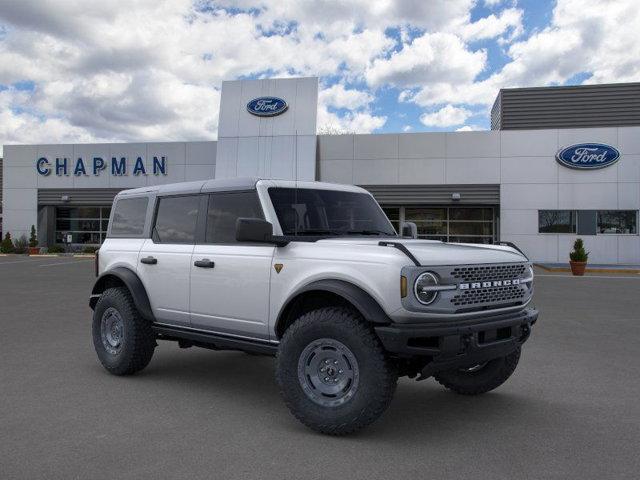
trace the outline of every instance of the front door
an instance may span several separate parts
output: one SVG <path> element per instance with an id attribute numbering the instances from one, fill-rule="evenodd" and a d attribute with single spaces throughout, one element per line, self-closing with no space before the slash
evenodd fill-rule
<path id="1" fill-rule="evenodd" d="M 196 195 L 184 195 L 159 198 L 152 238 L 146 240 L 139 254 L 138 263 L 138 273 L 147 291 L 152 309 L 157 322 L 185 326 L 190 325 L 189 304 L 189 293 L 191 266 L 191 259 L 194 248 L 200 196 Z"/>
<path id="2" fill-rule="evenodd" d="M 271 245 L 239 243 L 235 241 L 235 227 L 237 218 L 264 218 L 256 191 L 216 193 L 209 195 L 204 243 L 195 246 L 191 259 L 191 290 L 190 300 L 191 322 L 193 327 L 216 332 L 263 339 L 268 339 L 269 287 L 273 256 L 275 247 Z"/>

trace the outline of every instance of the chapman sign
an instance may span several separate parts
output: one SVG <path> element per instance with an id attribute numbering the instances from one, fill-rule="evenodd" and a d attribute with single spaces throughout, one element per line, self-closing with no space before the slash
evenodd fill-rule
<path id="1" fill-rule="evenodd" d="M 36 162 L 37 173 L 43 176 L 47 176 L 53 173 L 58 176 L 66 176 L 70 175 L 79 176 L 87 176 L 89 175 L 98 176 L 103 172 L 109 173 L 113 176 L 124 176 L 130 173 L 136 176 L 153 174 L 154 175 L 167 175 L 167 165 L 165 156 L 158 157 L 154 156 L 151 165 L 147 166 L 143 158 L 139 156 L 134 161 L 128 162 L 127 157 L 113 157 L 108 161 L 100 157 L 94 157 L 90 159 L 84 159 L 80 157 L 73 161 L 65 157 L 61 158 L 49 159 L 45 157 L 38 158 Z"/>
<path id="2" fill-rule="evenodd" d="M 604 168 L 617 162 L 620 156 L 619 151 L 615 148 L 608 145 L 596 143 L 584 143 L 570 146 L 562 149 L 557 153 L 556 158 L 559 163 L 570 168 L 589 170 Z"/>
<path id="3" fill-rule="evenodd" d="M 263 117 L 276 116 L 282 114 L 287 110 L 288 106 L 285 100 L 277 97 L 261 97 L 251 100 L 247 105 L 248 112 L 254 115 Z"/>

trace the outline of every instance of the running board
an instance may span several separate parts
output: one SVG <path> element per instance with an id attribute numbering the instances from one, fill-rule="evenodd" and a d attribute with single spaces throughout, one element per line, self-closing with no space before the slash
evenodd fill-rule
<path id="1" fill-rule="evenodd" d="M 267 355 L 276 355 L 278 346 L 265 341 L 247 339 L 234 337 L 221 334 L 189 329 L 185 328 L 153 324 L 152 329 L 159 340 L 168 340 L 188 342 L 195 346 L 219 350 L 238 350 Z"/>

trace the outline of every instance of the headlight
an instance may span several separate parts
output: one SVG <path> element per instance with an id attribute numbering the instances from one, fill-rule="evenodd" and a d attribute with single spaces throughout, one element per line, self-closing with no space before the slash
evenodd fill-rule
<path id="1" fill-rule="evenodd" d="M 429 305 L 435 300 L 438 294 L 437 286 L 438 284 L 438 279 L 433 273 L 425 272 L 420 275 L 416 280 L 414 286 L 414 294 L 419 302 L 424 305 Z"/>

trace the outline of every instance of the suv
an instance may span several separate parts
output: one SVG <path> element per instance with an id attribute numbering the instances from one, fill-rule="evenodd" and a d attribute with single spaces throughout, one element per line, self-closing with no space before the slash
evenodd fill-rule
<path id="1" fill-rule="evenodd" d="M 97 279 L 89 302 L 93 313 L 92 339 L 100 362 L 111 374 L 128 375 L 142 370 L 150 361 L 158 341 L 176 341 L 182 347 L 198 346 L 217 350 L 236 350 L 276 356 L 276 380 L 287 407 L 302 423 L 320 432 L 337 435 L 353 432 L 375 421 L 390 404 L 399 375 L 421 380 L 431 377 L 447 388 L 463 395 L 486 393 L 504 383 L 518 365 L 520 350 L 539 314 L 529 307 L 533 291 L 533 270 L 526 256 L 513 246 L 454 244 L 400 237 L 373 197 L 363 188 L 325 183 L 246 179 L 227 179 L 173 184 L 122 191 L 115 198 L 106 238 L 96 258 Z"/>

